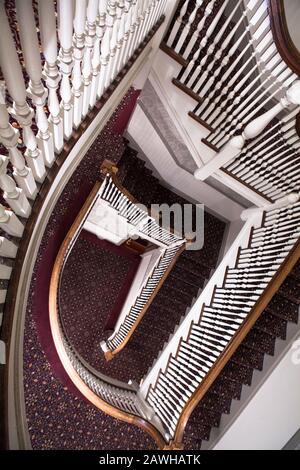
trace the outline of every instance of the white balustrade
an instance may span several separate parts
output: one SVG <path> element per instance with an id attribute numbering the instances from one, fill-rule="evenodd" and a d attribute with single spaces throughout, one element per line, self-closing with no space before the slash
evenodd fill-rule
<path id="1" fill-rule="evenodd" d="M 170 47 L 172 47 L 173 43 L 182 23 L 184 17 L 187 11 L 188 6 L 189 4 L 189 0 L 186 0 L 183 5 L 180 11 L 180 13 L 174 24 L 168 39 L 167 41 L 167 45 Z"/>
<path id="2" fill-rule="evenodd" d="M 91 89 L 90 98 L 90 105 L 92 108 L 95 104 L 97 99 L 98 84 L 99 80 L 100 64 L 100 47 L 104 33 L 105 29 L 106 22 L 106 18 L 107 0 L 99 0 L 99 15 L 98 20 L 96 26 L 96 38 L 93 49 L 91 61 L 92 71 Z M 117 11 L 122 13 L 122 8 L 120 7 Z"/>
<path id="3" fill-rule="evenodd" d="M 4 237 L 0 237 L 0 256 L 11 258 L 15 258 L 15 257 L 17 253 L 17 246 L 13 243 Z"/>
<path id="4" fill-rule="evenodd" d="M 164 425 L 165 434 L 169 440 L 174 436 L 181 413 L 193 394 L 232 340 L 238 329 L 242 326 L 273 278 L 280 265 L 284 262 L 300 236 L 299 222 L 300 218 L 299 194 L 291 194 L 272 205 L 268 206 L 267 215 L 263 218 L 263 208 L 247 210 L 243 214 L 245 225 L 214 274 L 157 360 L 141 383 L 140 393 L 152 407 Z"/>
<path id="5" fill-rule="evenodd" d="M 45 58 L 44 73 L 48 90 L 48 107 L 50 115 L 49 119 L 50 129 L 53 135 L 55 151 L 59 153 L 62 151 L 64 143 L 63 122 L 61 115 L 59 102 L 57 94 L 61 77 L 58 69 L 57 62 L 58 55 L 57 50 L 57 33 L 55 9 L 53 0 L 38 0 L 39 24 L 42 48 Z"/>
<path id="6" fill-rule="evenodd" d="M 23 225 L 22 224 L 12 211 L 7 209 L 1 203 L 0 206 L 0 226 L 5 232 L 9 234 L 17 237 L 21 237 L 23 233 L 24 229 Z"/>
<path id="7" fill-rule="evenodd" d="M 18 57 L 6 14 L 3 1 L 0 4 L 0 25 L 2 33 L 0 40 L 0 63 L 6 84 L 9 92 L 13 100 L 13 107 L 9 110 L 11 115 L 18 121 L 22 128 L 22 136 L 26 149 L 25 155 L 28 166 L 30 167 L 36 180 L 42 182 L 46 174 L 43 156 L 37 146 L 37 140 L 31 128 L 32 120 L 34 114 L 32 109 L 29 106 L 26 100 L 26 90 L 22 72 Z"/>
<path id="8" fill-rule="evenodd" d="M 17 146 L 20 136 L 19 131 L 12 126 L 9 122 L 9 116 L 6 105 L 5 98 L 5 87 L 4 83 L 0 85 L 0 140 L 7 150 L 8 150 L 10 159 L 14 170 L 13 175 L 19 187 L 23 190 L 27 197 L 34 199 L 37 192 L 37 187 L 30 168 L 26 166 L 24 157 Z"/>
<path id="9" fill-rule="evenodd" d="M 26 70 L 30 79 L 29 86 L 27 90 L 27 94 L 32 101 L 36 108 L 36 121 L 38 128 L 37 140 L 39 148 L 44 158 L 45 164 L 49 167 L 51 167 L 55 159 L 53 137 L 49 130 L 49 123 L 44 109 L 46 102 L 47 92 L 42 82 L 42 70 L 40 52 L 32 3 L 30 0 L 16 0 L 16 7 L 22 51 L 24 58 Z"/>
<path id="10" fill-rule="evenodd" d="M 6 171 L 7 170 L 8 158 L 0 155 L 0 187 L 3 191 L 3 196 L 4 198 L 15 213 L 23 217 L 29 217 L 31 210 L 31 208 L 23 190 L 17 187 L 15 182 L 12 177 L 9 176 Z"/>
<path id="11" fill-rule="evenodd" d="M 61 104 L 61 108 L 63 116 L 64 130 L 64 136 L 67 141 L 71 137 L 73 129 L 73 102 L 71 84 L 70 79 L 73 66 L 73 46 L 72 42 L 73 36 L 73 0 L 58 0 L 58 18 L 59 22 L 58 27 L 58 33 L 60 42 L 59 61 L 60 72 L 62 77 L 60 87 L 60 93 L 62 101 Z"/>
<path id="12" fill-rule="evenodd" d="M 74 26 L 73 49 L 73 54 L 74 64 L 72 72 L 72 90 L 74 98 L 73 121 L 74 128 L 78 128 L 82 120 L 83 110 L 83 90 L 82 67 L 82 62 L 85 46 L 85 34 L 86 14 L 87 0 L 76 0 L 75 7 Z"/>

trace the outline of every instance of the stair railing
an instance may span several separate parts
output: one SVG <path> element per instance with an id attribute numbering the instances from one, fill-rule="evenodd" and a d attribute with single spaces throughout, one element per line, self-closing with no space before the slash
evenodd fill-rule
<path id="1" fill-rule="evenodd" d="M 117 321 L 114 331 L 110 337 L 105 341 L 101 341 L 101 347 L 104 352 L 106 359 L 110 360 L 123 349 L 130 339 L 164 282 L 179 256 L 186 247 L 187 240 L 176 234 L 172 231 L 161 227 L 151 214 L 151 211 L 144 207 L 140 207 L 139 203 L 133 197 L 118 181 L 113 170 L 107 167 L 104 170 L 106 177 L 103 185 L 104 187 L 101 198 L 117 211 L 119 215 L 125 218 L 127 222 L 135 227 L 135 235 L 144 238 L 161 247 L 161 252 L 151 271 L 139 288 L 133 303 L 129 308 L 128 312 L 124 311 Z"/>
<path id="2" fill-rule="evenodd" d="M 9 156 L 1 159 L 1 173 L 0 186 L 4 193 L 4 199 L 17 216 L 28 218 L 31 211 L 29 200 L 34 200 L 38 191 L 38 185 L 45 180 L 48 168 L 52 166 L 70 138 L 96 104 L 102 99 L 117 75 L 122 73 L 162 22 L 165 5 L 165 0 L 143 1 L 143 8 L 135 2 L 123 1 L 125 7 L 115 1 L 76 1 L 74 12 L 72 0 L 60 0 L 57 4 L 58 25 L 56 25 L 55 4 L 53 0 L 38 1 L 38 14 L 35 14 L 31 0 L 16 0 L 14 9 L 8 14 L 5 7 L 5 1 L 0 1 L 0 25 L 2 33 L 0 41 L 0 64 L 5 84 L 1 81 L 0 98 L 0 139 Z M 127 30 L 116 45 L 116 33 L 125 29 L 120 26 L 130 19 L 130 35 Z M 10 22 L 20 35 L 20 45 L 15 42 L 14 31 L 10 26 Z M 13 168 L 13 179 L 7 174 L 6 167 L 9 162 Z"/>
<path id="3" fill-rule="evenodd" d="M 216 152 L 215 156 L 195 172 L 196 179 L 204 180 L 216 172 L 223 179 L 225 175 L 217 171 L 220 169 L 271 202 L 294 190 L 298 190 L 296 182 L 300 161 L 298 152 L 299 136 L 295 145 L 290 144 L 290 137 L 296 137 L 291 128 L 296 126 L 296 117 L 300 110 L 300 86 L 297 80 L 299 69 L 297 62 L 299 54 L 292 42 L 287 29 L 284 7 L 282 0 L 254 0 L 240 1 L 226 0 L 220 3 L 211 1 L 207 3 L 187 1 L 177 8 L 174 19 L 162 44 L 162 49 L 183 65 L 177 77 L 173 79 L 173 83 L 197 101 L 197 106 L 188 114 L 208 130 L 208 134 L 202 141 Z M 281 165 L 281 154 L 272 147 L 271 151 L 272 165 L 266 163 L 270 153 L 265 153 L 265 159 L 256 158 L 255 169 L 253 158 L 249 169 L 247 164 L 249 160 L 247 150 L 248 146 L 252 147 L 252 139 L 259 140 L 272 120 L 277 131 L 273 138 L 282 139 L 281 128 L 276 125 L 277 114 L 282 122 L 289 120 L 289 130 L 283 150 L 284 160 Z M 289 187 L 287 175 L 289 157 L 292 164 L 293 181 Z M 236 170 L 236 166 L 242 161 L 242 172 Z M 279 179 L 283 171 L 283 182 Z"/>
<path id="4" fill-rule="evenodd" d="M 174 335 L 141 384 L 140 393 L 161 419 L 168 437 L 170 450 L 182 448 L 183 433 L 190 415 L 256 321 L 300 257 L 300 212 L 299 193 L 294 193 L 264 208 L 247 210 L 243 215 L 246 222 L 241 232 L 225 256 L 222 262 Z"/>
<path id="5" fill-rule="evenodd" d="M 99 409 L 113 417 L 142 428 L 154 438 L 159 447 L 163 448 L 165 444 L 164 430 L 160 420 L 138 392 L 138 386 L 134 384 L 127 384 L 116 380 L 94 371 L 83 360 L 71 344 L 64 329 L 63 322 L 60 316 L 60 285 L 65 263 L 90 211 L 103 191 L 103 185 L 97 182 L 69 231 L 60 249 L 55 262 L 51 278 L 49 298 L 49 310 L 51 331 L 54 343 L 63 367 L 74 384 L 83 396 Z"/>

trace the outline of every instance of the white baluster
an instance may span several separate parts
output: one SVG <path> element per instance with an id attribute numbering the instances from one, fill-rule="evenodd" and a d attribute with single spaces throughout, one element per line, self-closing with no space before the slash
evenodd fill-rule
<path id="1" fill-rule="evenodd" d="M 226 30 L 240 6 L 243 0 L 239 0 L 234 7 L 231 12 L 229 16 L 217 35 L 211 45 L 208 49 L 206 56 L 201 60 L 202 66 L 201 74 L 199 75 L 199 79 L 196 84 L 194 88 L 197 93 L 200 91 L 204 83 L 211 82 L 212 78 L 208 79 L 210 73 L 213 69 L 217 60 L 221 59 L 224 52 L 228 46 L 231 40 L 250 8 L 246 8 L 246 9 L 240 19 L 235 25 L 227 36 L 223 37 Z M 209 58 L 211 59 L 207 67 L 203 71 L 203 68 L 206 64 Z M 205 92 L 203 91 L 202 95 L 204 96 Z M 217 46 L 219 46 L 218 50 L 216 51 Z"/>
<path id="2" fill-rule="evenodd" d="M 110 44 L 115 16 L 116 16 L 116 1 L 109 0 L 108 5 L 108 10 L 106 16 L 106 27 L 104 35 L 101 44 L 101 60 L 99 80 L 97 96 L 100 98 L 103 94 L 106 88 L 106 78 L 110 56 Z"/>
<path id="3" fill-rule="evenodd" d="M 217 13 L 211 24 L 208 28 L 204 37 L 201 41 L 198 49 L 195 53 L 193 57 L 192 61 L 190 61 L 181 79 L 181 81 L 185 83 L 189 75 L 194 67 L 197 60 L 202 50 L 206 45 L 210 37 L 216 28 L 219 23 L 223 13 L 229 1 L 230 0 L 225 0 L 225 1 L 220 8 Z M 197 66 L 187 84 L 188 87 L 191 87 L 199 75 L 202 69 L 206 62 L 206 55 L 203 58 Z M 213 9 L 213 4 L 211 1 L 207 6 L 204 13 L 204 17 L 201 22 L 201 31 L 205 24 L 207 17 L 212 13 Z"/>
<path id="4" fill-rule="evenodd" d="M 170 47 L 171 47 L 182 23 L 184 17 L 187 11 L 189 0 L 186 0 L 182 7 L 180 11 L 179 17 L 177 18 L 173 27 L 170 35 L 167 41 L 167 45 Z"/>
<path id="5" fill-rule="evenodd" d="M 105 28 L 106 11 L 107 5 L 107 0 L 99 0 L 99 17 L 98 22 L 96 28 L 96 33 L 97 37 L 94 45 L 91 62 L 92 68 L 91 94 L 90 97 L 90 105 L 92 108 L 95 104 L 97 99 L 97 94 L 99 78 L 100 66 L 100 45 L 104 34 Z"/>
<path id="6" fill-rule="evenodd" d="M 268 49 L 272 46 L 273 38 L 271 30 L 270 32 L 269 18 L 267 18 L 256 31 L 252 33 L 249 43 L 233 63 L 220 78 L 220 87 L 218 83 L 215 88 L 220 91 L 203 115 L 202 119 L 206 120 L 210 125 L 220 114 L 220 108 L 223 109 L 225 107 L 223 99 L 224 95 L 229 100 L 234 98 L 235 94 L 243 85 L 247 79 L 242 79 L 239 83 L 239 78 L 244 76 L 242 74 L 253 60 L 256 62 L 254 66 L 250 71 L 250 74 L 254 73 L 258 68 L 261 61 L 261 57 L 266 47 Z M 223 85 L 245 54 L 248 48 L 254 47 L 254 50 L 246 61 L 238 67 L 236 72 L 225 87 Z M 262 36 L 257 44 L 256 41 L 262 34 Z M 231 92 L 230 90 L 234 84 L 235 86 Z M 258 60 L 256 56 L 261 56 Z"/>
<path id="7" fill-rule="evenodd" d="M 138 20 L 138 0 L 133 3 L 132 9 L 133 8 L 132 22 L 130 31 L 129 44 L 127 55 L 127 61 L 130 59 L 133 54 L 135 45 L 135 38 L 138 28 L 139 23 Z"/>
<path id="8" fill-rule="evenodd" d="M 230 86 L 224 87 L 223 85 L 232 72 L 237 66 L 242 59 L 246 58 L 246 54 L 252 45 L 256 37 L 255 35 L 257 23 L 262 18 L 256 14 L 250 22 L 248 27 L 245 30 L 246 35 L 252 24 L 251 38 L 245 47 L 227 70 L 222 73 L 221 72 L 240 43 L 245 34 L 243 33 L 233 47 L 229 51 L 226 57 L 222 61 L 220 66 L 213 74 L 212 80 L 208 80 L 202 90 L 202 93 L 205 98 L 202 102 L 197 114 L 201 115 L 202 112 L 211 102 L 216 93 L 222 94 L 218 91 L 226 87 L 227 93 Z M 239 69 L 244 69 L 248 65 L 253 57 L 251 53 L 250 59 L 244 60 L 244 64 Z M 269 18 L 267 16 L 266 21 L 263 22 L 263 26 L 269 31 Z M 210 111 L 210 106 L 207 111 L 201 116 L 204 121 Z M 260 10 L 256 13 L 262 13 L 263 15 L 268 15 L 265 9 Z M 213 83 L 215 82 L 209 94 L 206 96 L 206 93 Z M 261 32 L 261 28 L 259 26 L 259 33 Z M 256 23 L 253 23 L 255 19 Z M 265 8 L 267 7 L 263 4 Z"/>
<path id="9" fill-rule="evenodd" d="M 92 53 L 96 38 L 96 21 L 98 10 L 99 0 L 89 0 L 88 4 L 87 13 L 86 43 L 86 46 L 83 59 L 83 66 L 82 70 L 84 87 L 83 90 L 83 117 L 87 114 L 89 109 L 91 92 L 92 70 Z"/>
<path id="10" fill-rule="evenodd" d="M 74 98 L 73 123 L 75 128 L 78 128 L 82 120 L 83 84 L 81 68 L 85 45 L 85 36 L 86 10 L 87 0 L 76 0 L 75 7 L 74 27 L 73 52 L 74 66 L 72 72 L 72 90 Z"/>
<path id="11" fill-rule="evenodd" d="M 8 158 L 4 156 L 0 156 L 0 186 L 4 193 L 3 196 L 4 198 L 15 213 L 23 217 L 29 217 L 31 210 L 31 208 L 27 199 L 22 189 L 18 188 L 17 187 L 14 180 L 6 173 L 6 170 L 8 162 Z"/>
<path id="12" fill-rule="evenodd" d="M 37 135 L 37 142 L 47 166 L 51 167 L 55 159 L 53 138 L 49 130 L 49 126 L 46 114 L 44 108 L 47 96 L 47 92 L 42 82 L 42 70 L 40 53 L 32 4 L 31 0 L 16 0 L 16 7 L 22 51 L 24 57 L 26 69 L 30 79 L 29 86 L 27 93 L 36 107 L 36 120 L 39 131 Z"/>
<path id="13" fill-rule="evenodd" d="M 273 60 L 278 60 L 279 64 L 275 67 L 263 82 L 259 84 L 259 86 L 255 88 L 251 94 L 247 95 L 246 89 L 242 91 L 241 96 L 247 96 L 236 109 L 234 109 L 230 116 L 226 119 L 220 128 L 217 135 L 213 139 L 215 145 L 222 145 L 226 140 L 228 132 L 233 125 L 236 129 L 242 127 L 241 120 L 244 116 L 247 116 L 245 123 L 274 96 L 283 88 L 282 81 L 287 79 L 292 76 L 290 69 L 286 67 L 284 62 L 280 60 L 280 56 L 275 56 Z M 264 96 L 267 95 L 270 90 L 274 89 L 274 85 L 280 85 L 265 101 L 256 106 Z M 250 85 L 257 83 L 254 79 Z M 268 87 L 264 86 L 269 82 L 271 83 Z M 255 110 L 250 114 L 251 109 Z M 234 131 L 231 131 L 231 136 L 232 134 Z M 246 106 L 249 102 L 250 104 Z"/>
<path id="14" fill-rule="evenodd" d="M 175 52 L 179 54 L 184 42 L 188 35 L 190 31 L 190 29 L 195 19 L 198 10 L 201 6 L 203 2 L 203 0 L 196 0 L 196 3 L 194 8 L 188 19 L 188 20 L 184 27 L 176 44 L 175 48 Z"/>
<path id="15" fill-rule="evenodd" d="M 195 45 L 200 33 L 203 29 L 208 17 L 213 13 L 214 4 L 216 3 L 216 0 L 211 0 L 206 6 L 203 15 L 202 19 L 198 22 L 196 30 L 193 33 L 182 55 L 186 59 L 188 58 L 191 52 Z M 200 46 L 196 57 L 197 58 L 201 51 L 201 48 Z M 203 48 L 207 44 L 204 44 Z"/>
<path id="16" fill-rule="evenodd" d="M 11 210 L 9 210 L 1 204 L 0 205 L 0 226 L 2 230 L 9 234 L 17 237 L 21 237 L 23 233 L 24 229 L 24 227 L 17 217 L 15 215 Z"/>
<path id="17" fill-rule="evenodd" d="M 2 70 L 8 90 L 14 101 L 13 108 L 9 111 L 22 127 L 23 131 L 23 139 L 26 146 L 25 156 L 28 164 L 31 169 L 36 180 L 42 182 L 46 174 L 43 158 L 40 151 L 37 146 L 37 142 L 34 134 L 31 128 L 31 124 L 33 115 L 33 111 L 28 105 L 26 101 L 26 92 L 25 85 L 21 68 L 16 51 L 14 42 L 5 11 L 3 1 L 0 4 L 0 26 L 1 30 L 0 51 L 0 61 Z"/>
<path id="18" fill-rule="evenodd" d="M 117 44 L 116 55 L 112 72 L 112 77 L 115 78 L 117 74 L 121 71 L 122 67 L 122 58 L 123 46 L 125 35 L 125 34 L 126 12 L 124 8 L 123 13 L 120 22 L 117 40 Z"/>
<path id="19" fill-rule="evenodd" d="M 117 43 L 118 36 L 119 22 L 115 17 L 113 26 L 112 31 L 110 45 L 110 55 L 105 78 L 105 89 L 107 89 L 112 82 L 113 80 L 113 71 L 115 59 L 116 59 Z"/>
<path id="20" fill-rule="evenodd" d="M 61 47 L 59 53 L 59 64 L 62 77 L 60 89 L 61 99 L 62 97 L 61 106 L 63 115 L 64 131 L 64 135 L 67 140 L 71 137 L 73 129 L 73 112 L 72 93 L 70 80 L 73 64 L 72 50 L 73 24 L 73 0 L 59 0 L 58 3 L 59 33 L 59 38 Z"/>
<path id="21" fill-rule="evenodd" d="M 0 237 L 0 256 L 12 258 L 15 258 L 17 253 L 17 246 L 6 238 L 4 237 Z"/>
<path id="22" fill-rule="evenodd" d="M 135 18 L 136 25 L 132 42 L 129 54 L 129 57 L 131 57 L 134 53 L 138 46 L 137 42 L 139 34 L 141 28 L 142 18 L 143 2 L 139 2 L 138 0 L 136 7 L 136 20 Z"/>
<path id="23" fill-rule="evenodd" d="M 237 156 L 239 152 L 243 147 L 247 139 L 252 139 L 258 136 L 265 128 L 273 118 L 277 116 L 282 110 L 291 105 L 300 105 L 300 81 L 296 81 L 287 91 L 285 97 L 271 109 L 255 119 L 246 126 L 242 134 L 231 139 L 217 155 L 207 164 L 195 171 L 194 175 L 196 179 L 204 180 L 205 179 L 212 174 L 219 168 L 223 166 Z M 233 148 L 239 149 L 238 151 Z"/>
<path id="24" fill-rule="evenodd" d="M 287 66 L 280 75 L 275 79 L 275 83 L 271 83 L 260 96 L 256 99 L 245 109 L 238 115 L 240 119 L 244 118 L 242 123 L 241 119 L 240 121 L 235 124 L 235 129 L 239 130 L 253 118 L 259 110 L 264 108 L 276 95 L 280 96 L 281 92 L 286 90 L 291 83 L 295 81 L 295 76 Z M 219 142 L 219 145 L 223 145 L 224 142 L 226 142 L 226 137 Z M 259 101 L 267 94 L 267 98 L 258 105 Z M 231 129 L 228 135 L 230 136 L 234 134 L 234 129 Z M 268 97 L 268 92 L 274 90 L 269 96 Z M 279 87 L 276 89 L 276 85 Z"/>
<path id="25" fill-rule="evenodd" d="M 30 168 L 25 165 L 25 161 L 23 156 L 17 147 L 19 136 L 19 131 L 9 124 L 9 116 L 5 102 L 5 88 L 4 84 L 0 84 L 0 142 L 8 149 L 10 160 L 14 169 L 13 175 L 19 187 L 24 190 L 27 197 L 34 199 L 37 192 L 37 187 Z"/>
<path id="26" fill-rule="evenodd" d="M 60 80 L 60 76 L 57 65 L 57 47 L 56 18 L 53 0 L 39 0 L 38 4 L 39 14 L 39 26 L 41 37 L 42 48 L 45 58 L 44 73 L 48 90 L 48 106 L 50 114 L 49 122 L 51 131 L 53 135 L 55 151 L 59 153 L 62 151 L 64 143 L 63 128 L 63 122 L 60 113 L 60 108 L 57 93 Z"/>
<path id="27" fill-rule="evenodd" d="M 280 60 L 278 55 L 277 50 L 275 45 L 270 44 L 260 57 L 256 55 L 256 60 L 257 64 L 252 69 L 251 67 L 249 71 L 243 78 L 226 97 L 219 105 L 219 109 L 217 113 L 215 111 L 213 118 L 209 121 L 216 129 L 219 124 L 225 120 L 227 115 L 231 112 L 234 107 L 242 101 L 243 103 L 244 101 L 243 97 L 247 97 L 247 94 L 255 84 L 257 82 L 263 80 L 265 75 L 263 72 L 259 71 L 257 75 L 252 79 L 251 78 L 252 74 L 259 68 L 264 70 L 267 64 L 270 63 L 274 66 Z M 244 89 L 241 88 L 248 80 L 250 81 L 249 85 Z M 231 105 L 227 106 L 229 100 L 233 100 Z M 238 96 L 239 89 L 242 89 L 241 93 Z M 224 113 L 220 111 L 227 109 Z"/>
<path id="28" fill-rule="evenodd" d="M 242 41 L 248 33 L 250 29 L 255 23 L 261 19 L 261 15 L 266 16 L 267 14 L 267 7 L 265 3 L 263 3 L 256 13 L 252 18 L 242 34 L 240 34 L 239 39 L 235 41 L 234 45 L 230 48 L 228 52 L 222 60 L 220 65 L 213 73 L 211 77 L 207 81 L 204 85 L 201 91 L 201 95 L 205 96 L 208 90 L 212 87 L 214 82 L 219 79 L 222 74 L 224 68 L 228 63 Z M 236 31 L 238 25 L 242 23 L 243 16 L 235 27 L 231 33 Z M 245 11 L 243 15 L 247 15 Z M 218 89 L 218 87 L 215 88 Z"/>

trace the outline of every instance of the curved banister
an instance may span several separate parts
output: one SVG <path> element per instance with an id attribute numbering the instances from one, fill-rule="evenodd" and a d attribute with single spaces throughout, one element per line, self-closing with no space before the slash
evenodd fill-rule
<path id="1" fill-rule="evenodd" d="M 105 376 L 98 377 L 90 371 L 80 359 L 70 344 L 63 330 L 59 312 L 59 286 L 63 268 L 69 253 L 76 239 L 86 217 L 95 199 L 100 187 L 100 182 L 94 186 L 94 187 L 72 226 L 69 231 L 60 249 L 55 262 L 51 278 L 49 297 L 49 310 L 51 331 L 56 349 L 62 364 L 65 370 L 74 384 L 85 398 L 93 404 L 97 408 L 113 417 L 129 423 L 134 424 L 150 434 L 159 447 L 163 448 L 167 444 L 161 432 L 158 428 L 159 424 L 155 425 L 151 423 L 146 419 L 148 414 L 153 421 L 153 413 L 142 402 L 136 390 L 132 387 L 125 383 L 118 382 Z"/>
<path id="2" fill-rule="evenodd" d="M 270 21 L 273 37 L 277 47 L 277 49 L 283 59 L 292 71 L 300 77 L 300 52 L 296 47 L 291 37 L 288 29 L 286 17 L 283 0 L 268 0 L 268 4 Z"/>

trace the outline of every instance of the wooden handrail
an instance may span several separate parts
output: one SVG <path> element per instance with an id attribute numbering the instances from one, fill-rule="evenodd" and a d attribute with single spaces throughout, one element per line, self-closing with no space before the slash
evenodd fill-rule
<path id="1" fill-rule="evenodd" d="M 81 123 L 78 129 L 73 131 L 71 138 L 65 143 L 63 151 L 58 155 L 53 165 L 49 170 L 45 179 L 41 186 L 33 205 L 31 214 L 26 223 L 25 229 L 18 249 L 18 255 L 15 261 L 6 297 L 3 318 L 3 322 L 1 328 L 1 339 L 6 345 L 6 355 L 9 359 L 11 344 L 11 338 L 15 311 L 17 306 L 16 302 L 17 298 L 16 294 L 19 289 L 21 274 L 24 264 L 28 247 L 30 243 L 31 237 L 36 225 L 45 200 L 51 190 L 52 184 L 69 155 L 82 135 L 105 106 L 132 68 L 136 61 L 142 53 L 144 49 L 160 27 L 166 17 L 162 16 L 146 37 L 143 42 L 106 91 L 104 96 L 95 105 L 89 112 L 85 118 Z M 0 368 L 0 391 L 1 395 L 0 404 L 0 447 L 4 449 L 9 449 L 8 436 L 8 363 Z M 103 122 L 104 124 L 113 112 L 107 112 Z"/>
<path id="2" fill-rule="evenodd" d="M 161 434 L 152 424 L 141 417 L 128 413 L 117 408 L 107 402 L 94 393 L 81 378 L 74 368 L 65 349 L 60 324 L 58 306 L 59 285 L 61 273 L 63 268 L 66 255 L 82 223 L 100 187 L 100 183 L 96 183 L 84 205 L 75 220 L 63 242 L 55 261 L 50 283 L 49 302 L 49 311 L 51 332 L 56 349 L 62 364 L 67 373 L 74 384 L 85 398 L 97 408 L 115 418 L 137 426 L 141 428 L 149 434 L 156 442 L 160 448 L 164 448 L 166 442 Z M 128 391 L 128 384 L 124 384 L 124 389 Z"/>
<path id="3" fill-rule="evenodd" d="M 181 248 L 177 252 L 172 261 L 163 275 L 161 279 L 150 297 L 133 325 L 131 326 L 130 330 L 122 342 L 117 348 L 112 351 L 105 351 L 105 358 L 109 361 L 123 349 L 131 338 L 145 314 L 150 307 L 155 298 L 162 286 L 176 262 L 181 253 L 186 249 L 186 244 L 183 244 Z"/>
<path id="4" fill-rule="evenodd" d="M 100 169 L 100 173 L 104 175 L 109 174 L 114 184 L 129 200 L 131 202 L 136 205 L 144 205 L 133 196 L 120 182 L 117 176 L 118 170 L 114 163 L 107 159 L 105 159 Z M 150 217 L 154 217 L 157 223 L 159 223 L 160 218 L 158 213 L 149 208 L 145 207 L 149 216 Z M 174 228 L 168 226 L 168 231 L 175 236 L 182 239 L 182 235 L 176 232 Z M 188 240 L 188 242 L 192 242 L 192 240 Z"/>
<path id="5" fill-rule="evenodd" d="M 270 21 L 273 37 L 276 44 L 277 49 L 283 59 L 292 71 L 300 77 L 300 52 L 296 47 L 291 37 L 288 29 L 285 11 L 284 4 L 283 0 L 268 0 L 268 4 Z"/>
<path id="6" fill-rule="evenodd" d="M 186 426 L 191 415 L 194 410 L 221 372 L 254 325 L 282 284 L 294 267 L 300 258 L 300 238 L 297 242 L 279 269 L 274 275 L 267 288 L 258 300 L 245 320 L 210 370 L 184 407 L 179 418 L 173 440 L 169 444 L 166 449 L 183 449 L 183 437 Z"/>

